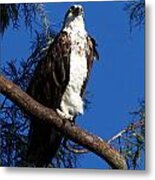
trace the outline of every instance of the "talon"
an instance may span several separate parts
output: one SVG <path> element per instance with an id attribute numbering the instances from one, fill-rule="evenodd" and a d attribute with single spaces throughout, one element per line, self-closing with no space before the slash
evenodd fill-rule
<path id="1" fill-rule="evenodd" d="M 64 112 L 59 109 L 56 109 L 56 111 L 61 118 L 63 119 L 67 119 L 71 121 L 72 123 L 73 119 L 73 116 L 69 114 L 64 113 Z"/>
<path id="2" fill-rule="evenodd" d="M 75 124 L 75 117 L 70 121 L 72 126 L 76 125 Z"/>
<path id="3" fill-rule="evenodd" d="M 64 119 L 65 117 L 64 118 L 64 114 L 60 109 L 56 109 L 56 111 L 61 118 Z"/>
<path id="4" fill-rule="evenodd" d="M 75 122 L 73 121 L 71 121 L 71 126 L 74 126 L 75 124 Z"/>

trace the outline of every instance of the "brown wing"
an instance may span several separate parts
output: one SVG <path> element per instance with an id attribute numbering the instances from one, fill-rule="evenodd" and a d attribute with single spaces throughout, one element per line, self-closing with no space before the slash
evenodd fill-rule
<path id="1" fill-rule="evenodd" d="M 34 73 L 34 75 L 27 90 L 27 93 L 33 97 L 35 99 L 44 105 L 51 108 L 55 109 L 59 107 L 60 101 L 67 84 L 69 80 L 70 58 L 70 50 L 71 52 L 70 40 L 68 37 L 66 32 L 61 32 L 55 39 L 54 41 L 50 47 L 47 54 L 45 58 L 40 61 Z"/>
<path id="2" fill-rule="evenodd" d="M 69 80 L 69 72 L 70 50 L 71 52 L 70 45 L 70 40 L 68 37 L 66 32 L 61 32 L 55 39 L 49 49 L 46 57 L 41 60 L 37 66 L 31 81 L 27 90 L 27 93 L 40 103 L 47 107 L 55 109 L 59 107 L 61 98 L 67 84 Z M 31 121 L 30 132 L 30 144 L 28 149 L 27 160 L 29 166 L 43 167 L 48 165 L 50 161 L 55 155 L 61 143 L 62 135 L 51 126 L 43 121 L 44 122 L 38 121 L 32 117 Z"/>
<path id="3" fill-rule="evenodd" d="M 99 57 L 98 53 L 96 49 L 96 45 L 97 45 L 94 39 L 90 36 L 88 36 L 87 39 L 87 46 L 88 44 L 87 49 L 86 56 L 87 60 L 87 64 L 88 72 L 87 77 L 83 85 L 81 92 L 81 96 L 83 97 L 85 96 L 84 94 L 86 87 L 87 82 L 89 78 L 90 74 L 94 59 L 99 59 Z"/>

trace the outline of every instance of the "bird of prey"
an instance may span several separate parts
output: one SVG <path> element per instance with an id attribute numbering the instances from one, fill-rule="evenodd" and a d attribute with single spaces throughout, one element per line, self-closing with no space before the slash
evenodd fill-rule
<path id="1" fill-rule="evenodd" d="M 96 50 L 96 45 L 95 41 L 88 33 L 85 28 L 84 15 L 84 11 L 82 5 L 74 5 L 69 8 L 64 18 L 63 25 L 61 30 L 57 35 L 54 40 L 51 44 L 48 50 L 47 54 L 44 58 L 40 60 L 34 72 L 34 74 L 27 89 L 27 93 L 36 100 L 45 106 L 54 110 L 63 118 L 73 121 L 77 115 L 84 113 L 84 94 L 86 86 L 92 66 L 94 59 L 98 59 L 98 54 Z M 30 139 L 30 143 L 27 156 L 33 165 L 37 167 L 47 167 L 50 161 L 55 155 L 60 145 L 63 135 L 55 129 L 50 125 L 44 121 L 38 121 L 34 118 L 32 118 L 31 122 Z"/>

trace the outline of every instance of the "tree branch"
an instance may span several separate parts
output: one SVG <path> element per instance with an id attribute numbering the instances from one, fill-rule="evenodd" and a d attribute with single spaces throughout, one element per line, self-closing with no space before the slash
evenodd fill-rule
<path id="1" fill-rule="evenodd" d="M 145 121 L 144 123 L 145 119 L 142 119 L 134 123 L 132 123 L 126 127 L 126 128 L 122 130 L 118 133 L 109 139 L 107 142 L 109 144 L 113 141 L 119 138 L 120 137 L 121 137 L 130 130 L 135 130 L 135 129 L 140 127 L 144 125 Z"/>
<path id="2" fill-rule="evenodd" d="M 0 92 L 5 96 L 11 100 L 28 114 L 28 115 L 36 117 L 36 119 L 48 122 L 59 131 L 68 138 L 82 146 L 93 152 L 104 160 L 114 169 L 127 169 L 127 167 L 125 159 L 121 156 L 119 152 L 114 149 L 104 141 L 100 138 L 83 130 L 79 127 L 77 125 L 73 125 L 70 121 L 66 120 L 60 118 L 56 112 L 51 109 L 45 107 L 34 100 L 17 86 L 13 83 L 10 81 L 6 79 L 1 75 L 0 76 Z"/>

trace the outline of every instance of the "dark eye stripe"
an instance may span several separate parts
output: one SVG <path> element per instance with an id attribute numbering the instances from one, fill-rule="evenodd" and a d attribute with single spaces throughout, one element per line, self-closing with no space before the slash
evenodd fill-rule
<path id="1" fill-rule="evenodd" d="M 71 6 L 70 11 L 73 10 L 74 10 L 74 6 Z"/>

